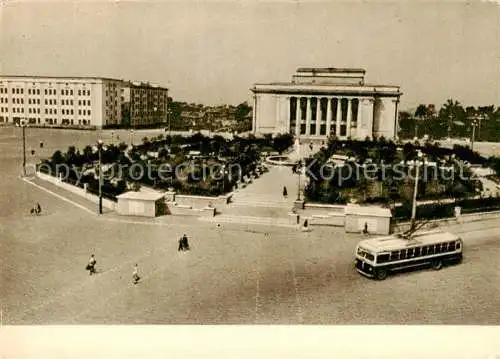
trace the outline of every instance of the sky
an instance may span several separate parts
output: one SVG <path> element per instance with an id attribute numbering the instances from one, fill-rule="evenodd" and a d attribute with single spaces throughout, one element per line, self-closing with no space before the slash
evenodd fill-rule
<path id="1" fill-rule="evenodd" d="M 458 1 L 384 0 L 346 1 L 280 0 L 270 1 L 229 0 L 221 1 L 123 1 L 28 1 L 0 0 L 0 75 L 99 76 L 157 83 L 169 88 L 171 95 L 175 100 L 207 104 L 235 104 L 252 100 L 250 89 L 254 83 L 290 81 L 297 67 L 351 67 L 367 69 L 365 80 L 369 84 L 401 85 L 401 109 L 411 109 L 422 103 L 440 106 L 450 97 L 466 106 L 491 105 L 500 106 L 500 2 L 491 0 Z"/>

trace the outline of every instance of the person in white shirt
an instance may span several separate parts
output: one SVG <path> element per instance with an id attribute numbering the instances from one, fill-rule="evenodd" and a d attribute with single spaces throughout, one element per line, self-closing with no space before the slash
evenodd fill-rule
<path id="1" fill-rule="evenodd" d="M 139 282 L 140 278 L 140 276 L 138 274 L 138 266 L 139 265 L 135 264 L 132 277 L 133 277 L 133 283 L 136 284 Z"/>

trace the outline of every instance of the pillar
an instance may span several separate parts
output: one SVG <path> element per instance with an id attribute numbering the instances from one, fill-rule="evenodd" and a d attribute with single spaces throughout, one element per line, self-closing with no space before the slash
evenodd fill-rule
<path id="1" fill-rule="evenodd" d="M 320 135 L 321 119 L 322 115 L 321 104 L 321 97 L 317 97 L 316 100 L 317 101 L 316 108 L 316 131 L 315 135 L 318 136 Z"/>
<path id="2" fill-rule="evenodd" d="M 295 132 L 296 136 L 300 136 L 301 120 L 301 111 L 300 102 L 301 98 L 299 97 L 297 97 L 296 106 L 296 125 Z"/>
<path id="3" fill-rule="evenodd" d="M 331 98 L 327 98 L 327 107 L 326 132 L 327 137 L 330 136 L 331 126 L 332 118 L 331 107 L 331 103 L 332 99 Z"/>
<path id="4" fill-rule="evenodd" d="M 340 137 L 340 126 L 342 117 L 341 114 L 341 98 L 337 98 L 337 105 L 336 124 L 336 137 Z"/>
<path id="5" fill-rule="evenodd" d="M 309 97 L 307 97 L 307 101 L 306 118 L 306 135 L 310 135 L 310 131 L 311 113 L 311 98 Z"/>
<path id="6" fill-rule="evenodd" d="M 257 131 L 257 120 L 256 122 L 257 116 L 257 95 L 253 95 L 254 99 L 252 118 L 253 128 L 252 128 L 254 135 Z M 130 116 L 133 117 L 133 109 L 130 105 Z M 131 98 L 130 103 L 132 103 L 132 99 Z M 129 95 L 132 96 L 132 93 Z"/>
<path id="7" fill-rule="evenodd" d="M 347 114 L 347 119 L 346 130 L 346 134 L 348 138 L 351 137 L 351 130 L 352 112 L 352 99 L 350 98 L 348 99 Z"/>

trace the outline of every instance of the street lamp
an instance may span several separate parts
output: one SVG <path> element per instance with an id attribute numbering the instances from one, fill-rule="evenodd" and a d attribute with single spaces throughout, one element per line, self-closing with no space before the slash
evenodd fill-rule
<path id="1" fill-rule="evenodd" d="M 133 135 L 134 131 L 132 128 L 130 131 L 130 145 L 132 148 L 133 144 Z"/>
<path id="2" fill-rule="evenodd" d="M 423 163 L 423 153 L 419 150 L 417 154 L 418 160 L 415 160 L 416 172 L 414 189 L 413 198 L 412 210 L 411 221 L 411 228 L 413 229 L 415 226 L 416 217 L 417 199 L 418 189 L 419 171 L 419 167 L 420 165 L 418 159 L 419 159 L 422 159 L 422 163 Z"/>
<path id="3" fill-rule="evenodd" d="M 300 160 L 299 163 L 299 167 L 298 184 L 297 197 L 297 201 L 300 201 L 301 199 L 301 193 L 300 195 L 301 189 L 301 183 L 302 167 L 303 167 L 302 160 Z"/>
<path id="4" fill-rule="evenodd" d="M 472 122 L 472 130 L 471 147 L 471 151 L 474 151 L 475 132 L 476 127 L 478 123 L 478 118 L 474 118 Z"/>
<path id="5" fill-rule="evenodd" d="M 99 177 L 99 214 L 103 214 L 102 207 L 102 152 L 103 142 L 100 138 L 97 143 L 99 159 L 98 161 Z"/>
<path id="6" fill-rule="evenodd" d="M 25 133 L 25 129 L 28 125 L 27 121 L 24 119 L 23 118 L 20 122 L 20 125 L 22 129 L 23 148 L 23 166 L 22 164 L 23 172 L 23 176 L 26 176 L 26 154 Z"/>
<path id="7" fill-rule="evenodd" d="M 172 113 L 170 109 L 168 109 L 167 112 L 168 128 L 168 134 L 170 137 L 171 133 L 171 113 Z"/>

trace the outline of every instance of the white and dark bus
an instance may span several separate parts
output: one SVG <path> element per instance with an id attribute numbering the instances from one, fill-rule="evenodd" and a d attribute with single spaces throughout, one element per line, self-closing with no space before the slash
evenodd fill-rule
<path id="1" fill-rule="evenodd" d="M 463 242 L 461 238 L 449 232 L 435 231 L 428 231 L 416 234 L 410 239 L 406 239 L 397 235 L 393 235 L 363 240 L 359 242 L 356 248 L 355 259 L 355 266 L 358 272 L 366 276 L 382 280 L 386 278 L 389 273 L 400 270 L 415 267 L 431 267 L 437 271 L 447 264 L 453 264 L 461 262 L 463 254 Z"/>

